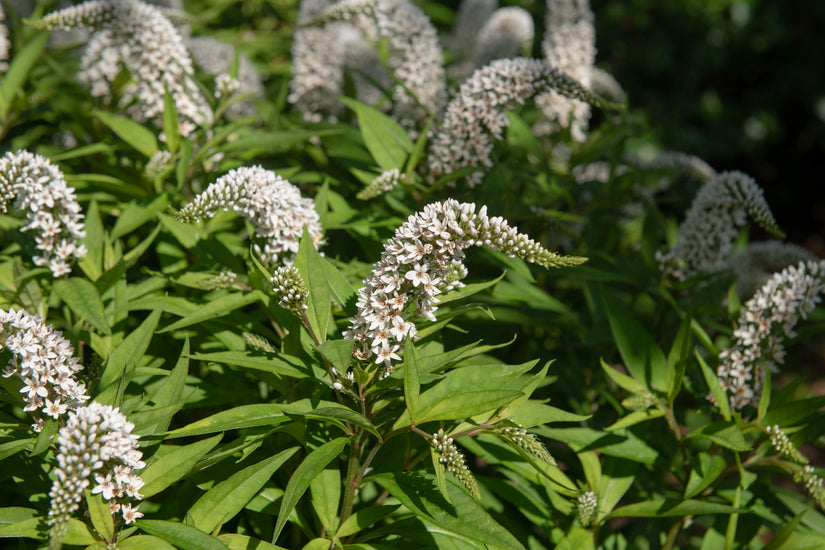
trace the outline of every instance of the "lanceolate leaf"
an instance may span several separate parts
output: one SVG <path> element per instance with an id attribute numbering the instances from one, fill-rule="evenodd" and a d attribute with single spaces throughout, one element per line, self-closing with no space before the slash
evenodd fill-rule
<path id="1" fill-rule="evenodd" d="M 480 543 L 488 548 L 514 550 L 524 548 L 521 543 L 491 517 L 473 497 L 451 480 L 447 479 L 450 503 L 442 496 L 432 475 L 421 473 L 407 472 L 403 473 L 382 473 L 367 478 L 379 485 L 400 501 L 402 505 L 424 522 L 474 543 Z"/>
<path id="2" fill-rule="evenodd" d="M 209 533 L 218 529 L 243 509 L 246 505 L 270 478 L 275 471 L 299 449 L 295 447 L 283 451 L 272 457 L 247 467 L 236 473 L 226 480 L 216 485 L 205 494 L 188 510 L 188 522 L 205 532 Z"/>
<path id="3" fill-rule="evenodd" d="M 96 330 L 106 335 L 111 335 L 111 329 L 105 316 L 103 303 L 94 284 L 83 278 L 70 278 L 56 281 L 53 288 L 55 293 L 79 317 L 84 319 Z"/>
<path id="4" fill-rule="evenodd" d="M 145 497 L 149 497 L 160 492 L 170 485 L 186 476 L 193 466 L 221 440 L 222 434 L 189 445 L 177 447 L 167 452 L 157 460 L 150 462 L 140 474 L 145 484 L 140 491 Z"/>
<path id="5" fill-rule="evenodd" d="M 182 550 L 227 550 L 227 546 L 217 539 L 194 527 L 177 522 L 146 519 L 148 520 L 138 520 L 137 525 L 140 529 L 150 534 L 160 538 L 172 544 L 176 547 Z"/>
<path id="6" fill-rule="evenodd" d="M 301 463 L 292 474 L 284 492 L 273 537 L 273 544 L 276 542 L 290 514 L 303 494 L 309 486 L 313 478 L 317 475 L 334 459 L 339 455 L 349 441 L 349 437 L 342 437 L 329 442 L 312 451 Z"/>

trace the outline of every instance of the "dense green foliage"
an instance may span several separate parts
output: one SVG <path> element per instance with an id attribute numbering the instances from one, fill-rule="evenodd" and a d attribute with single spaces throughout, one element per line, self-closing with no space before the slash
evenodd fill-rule
<path id="1" fill-rule="evenodd" d="M 55 45 L 37 23 L 56 3 L 39 2 L 28 24 L 7 9 L 11 55 L 0 85 L 0 154 L 25 150 L 42 155 L 64 174 L 85 216 L 85 254 L 63 275 L 32 260 L 38 249 L 12 193 L 0 186 L 8 211 L 0 215 L 0 308 L 37 315 L 71 342 L 90 401 L 118 408 L 133 425 L 145 463 L 138 521 L 108 511 L 106 490 L 85 491 L 61 541 L 65 547 L 270 549 L 514 548 L 704 548 L 801 549 L 825 547 L 825 489 L 814 463 L 821 455 L 825 400 L 810 383 L 825 330 L 823 310 L 813 308 L 825 286 L 822 264 L 793 250 L 781 265 L 749 265 L 743 272 L 731 258 L 795 221 L 772 216 L 755 183 L 743 175 L 719 174 L 696 158 L 660 156 L 681 126 L 659 128 L 644 118 L 648 96 L 629 93 L 629 103 L 603 99 L 551 72 L 534 80 L 593 104 L 589 134 L 580 142 L 567 127 L 548 134 L 534 131 L 544 115 L 531 97 L 505 105 L 507 122 L 477 186 L 468 185 L 469 168 L 429 178 L 433 136 L 427 129 L 447 126 L 447 117 L 426 116 L 417 128 L 393 119 L 385 105 L 358 102 L 349 76 L 337 119 L 310 122 L 288 101 L 298 6 L 290 0 L 185 1 L 191 34 L 219 38 L 250 58 L 265 84 L 250 116 L 231 115 L 232 99 L 216 90 L 215 77 L 196 65 L 194 77 L 215 118 L 186 131 L 180 106 L 167 86 L 159 124 L 135 120 L 116 104 L 134 75 L 118 73 L 113 97 L 101 101 L 78 82 L 78 48 Z M 27 404 L 38 388 L 12 374 L 0 381 L 0 539 L 23 548 L 56 547 L 59 537 L 49 521 L 52 487 L 68 467 L 60 461 L 67 415 L 55 414 L 35 433 Z M 284 179 L 314 204 L 319 233 L 307 218 L 276 259 L 263 252 L 264 198 Z M 381 286 L 377 264 L 402 275 L 394 290 L 404 295 L 402 328 L 382 345 L 357 339 L 365 298 L 357 291 Z M 797 284 L 788 271 L 759 307 L 769 334 L 755 344 L 742 343 L 751 296 L 784 266 L 808 259 L 809 279 Z M 737 409 L 726 392 L 730 350 L 748 350 L 755 347 L 747 378 L 765 376 L 750 402 Z M 464 267 L 439 263 L 440 302 L 427 303 L 419 262 L 435 268 L 439 247 L 465 250 Z M 714 243 L 731 231 L 730 250 L 712 243 L 711 260 L 692 271 L 683 256 L 665 260 L 666 252 L 690 250 L 689 239 Z M 252 168 L 266 183 L 244 195 L 209 186 Z M 415 2 L 445 37 L 456 11 L 438 2 Z M 0 364 L 18 366 L 10 321 L 0 320 Z M 628 49 L 608 58 L 650 66 L 662 52 Z M 545 3 L 519 2 L 533 14 L 537 33 L 531 52 L 539 58 Z M 593 1 L 597 29 L 631 16 Z M 427 226 L 430 206 L 446 219 L 460 210 L 455 226 Z M 209 211 L 188 206 L 207 190 L 222 201 Z M 393 171 L 389 188 L 362 192 L 377 178 Z M 717 136 L 702 152 L 715 158 L 728 141 Z M 284 209 L 305 206 L 278 186 Z M 435 235 L 395 233 L 418 224 Z M 719 200 L 695 207 L 696 196 Z M 654 122 L 664 107 L 651 101 Z M 0 170 L 1 185 L 15 173 Z M 753 1 L 752 18 L 765 17 Z M 447 81 L 453 95 L 461 82 Z"/>

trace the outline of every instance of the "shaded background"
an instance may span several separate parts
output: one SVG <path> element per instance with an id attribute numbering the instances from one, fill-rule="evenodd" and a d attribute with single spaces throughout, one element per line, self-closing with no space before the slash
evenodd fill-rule
<path id="1" fill-rule="evenodd" d="M 740 170 L 754 177 L 766 191 L 766 197 L 789 241 L 800 243 L 821 257 L 825 257 L 825 68 L 825 2 L 814 0 L 787 2 L 775 0 L 590 0 L 596 19 L 598 55 L 596 64 L 612 73 L 628 92 L 630 105 L 638 116 L 644 116 L 663 147 L 696 154 L 718 170 Z"/>

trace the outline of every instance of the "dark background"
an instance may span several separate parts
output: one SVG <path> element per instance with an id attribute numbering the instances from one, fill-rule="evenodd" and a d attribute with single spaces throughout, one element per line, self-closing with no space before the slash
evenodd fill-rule
<path id="1" fill-rule="evenodd" d="M 598 66 L 612 73 L 628 92 L 630 107 L 639 118 L 644 116 L 663 149 L 684 151 L 702 157 L 718 171 L 738 169 L 752 176 L 765 189 L 766 197 L 789 241 L 800 243 L 825 258 L 825 38 L 825 2 L 818 0 L 783 1 L 679 0 L 591 0 L 596 19 Z"/>

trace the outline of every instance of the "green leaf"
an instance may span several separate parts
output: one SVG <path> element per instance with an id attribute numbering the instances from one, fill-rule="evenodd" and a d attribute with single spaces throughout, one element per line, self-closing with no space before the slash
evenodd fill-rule
<path id="1" fill-rule="evenodd" d="M 776 405 L 767 412 L 762 422 L 762 426 L 776 425 L 787 427 L 793 426 L 804 422 L 812 417 L 823 407 L 825 407 L 825 396 L 795 400 L 781 405 Z"/>
<path id="2" fill-rule="evenodd" d="M 419 424 L 437 420 L 451 420 L 468 418 L 500 408 L 523 395 L 520 391 L 503 390 L 495 391 L 480 391 L 462 392 L 446 398 L 421 411 L 418 421 Z M 409 426 L 408 420 L 395 428 Z"/>
<path id="3" fill-rule="evenodd" d="M 442 296 L 439 296 L 440 302 L 438 303 L 442 304 L 458 300 L 478 293 L 499 283 L 506 274 L 506 271 L 494 279 L 479 283 L 474 283 L 468 284 L 463 287 L 446 293 Z"/>
<path id="4" fill-rule="evenodd" d="M 354 340 L 348 340 L 343 339 L 339 340 L 327 340 L 315 348 L 339 373 L 344 374 L 348 371 L 351 363 L 354 344 Z"/>
<path id="5" fill-rule="evenodd" d="M 163 310 L 159 308 L 150 313 L 148 317 L 115 348 L 106 360 L 103 373 L 98 387 L 106 389 L 115 382 L 119 380 L 128 383 L 135 368 L 147 350 Z M 98 397 L 98 401 L 105 404 L 118 404 L 115 399 L 107 399 L 114 396 L 107 395 L 105 401 Z M 122 388 L 118 394 L 122 395 Z"/>
<path id="6" fill-rule="evenodd" d="M 633 394 L 642 394 L 649 393 L 647 386 L 635 379 L 620 372 L 615 368 L 606 363 L 603 358 L 600 358 L 601 365 L 606 374 L 620 387 Z"/>
<path id="7" fill-rule="evenodd" d="M 170 153 L 175 154 L 180 145 L 179 120 L 174 100 L 168 89 L 166 89 L 164 95 L 163 127 L 168 149 Z"/>
<path id="8" fill-rule="evenodd" d="M 403 365 L 404 373 L 404 389 L 405 403 L 411 422 L 415 422 L 418 408 L 418 401 L 420 390 L 420 381 L 416 355 L 417 354 L 411 338 L 407 338 L 405 342 L 404 359 Z"/>
<path id="9" fill-rule="evenodd" d="M 330 533 L 334 533 L 338 527 L 338 511 L 341 494 L 341 476 L 340 471 L 337 465 L 333 464 L 332 467 L 326 468 L 319 473 L 310 483 L 310 490 L 312 507 L 325 529 Z"/>
<path id="10" fill-rule="evenodd" d="M 196 309 L 182 318 L 158 331 L 158 333 L 164 333 L 176 330 L 221 317 L 235 310 L 255 302 L 261 299 L 261 293 L 257 291 L 247 293 L 237 292 L 224 295 L 214 299 Z"/>
<path id="11" fill-rule="evenodd" d="M 674 374 L 671 385 L 668 392 L 668 399 L 671 404 L 678 394 L 682 383 L 689 356 L 692 337 L 692 316 L 689 314 L 684 317 L 681 325 L 667 358 L 669 368 Z"/>
<path id="12" fill-rule="evenodd" d="M 345 520 L 341 525 L 335 534 L 336 537 L 346 537 L 358 533 L 383 519 L 399 508 L 397 503 L 392 505 L 374 505 L 360 510 Z"/>
<path id="13" fill-rule="evenodd" d="M 55 281 L 53 288 L 56 295 L 76 314 L 87 322 L 96 330 L 105 335 L 111 335 L 111 329 L 105 316 L 103 303 L 94 284 L 83 278 L 74 277 Z"/>
<path id="14" fill-rule="evenodd" d="M 189 368 L 189 340 L 187 336 L 182 348 L 176 365 L 156 391 L 150 395 L 149 401 L 154 405 L 153 409 L 163 409 L 177 406 L 181 401 Z M 167 430 L 173 413 L 166 417 L 161 418 L 143 427 L 144 433 L 153 434 Z M 136 434 L 138 425 L 136 423 Z"/>
<path id="15" fill-rule="evenodd" d="M 652 464 L 659 458 L 659 454 L 632 432 L 627 430 L 618 430 L 610 432 L 604 432 L 587 428 L 552 428 L 545 426 L 537 426 L 531 431 L 565 443 L 577 452 L 584 450 L 597 450 L 606 455 L 632 460 L 645 464 Z"/>
<path id="16" fill-rule="evenodd" d="M 561 540 L 558 541 L 555 550 L 594 550 L 596 549 L 593 531 L 585 529 L 574 524 Z"/>
<path id="17" fill-rule="evenodd" d="M 323 267 L 325 277 L 332 295 L 340 306 L 346 309 L 347 305 L 354 299 L 356 293 L 349 281 L 343 275 L 330 261 L 325 258 L 321 258 L 321 262 Z"/>
<path id="18" fill-rule="evenodd" d="M 743 513 L 747 510 L 725 504 L 695 500 L 661 499 L 654 499 L 624 506 L 615 510 L 608 515 L 606 519 L 622 517 L 678 517 L 694 515 Z"/>
<path id="19" fill-rule="evenodd" d="M 139 520 L 135 523 L 140 529 L 150 534 L 160 538 L 172 544 L 176 547 L 182 550 L 227 550 L 227 546 L 222 543 L 219 539 L 213 537 L 194 527 L 177 522 L 157 520 Z"/>
<path id="20" fill-rule="evenodd" d="M 316 339 L 320 343 L 325 342 L 331 315 L 331 293 L 326 278 L 322 260 L 316 249 L 308 232 L 305 227 L 294 263 L 309 290 L 305 313 Z"/>
<path id="21" fill-rule="evenodd" d="M 527 400 L 511 418 L 516 422 L 527 428 L 550 423 L 561 422 L 582 422 L 588 420 L 592 416 L 584 416 L 568 412 L 535 400 Z"/>
<path id="22" fill-rule="evenodd" d="M 246 505 L 260 490 L 278 468 L 297 451 L 299 447 L 295 447 L 283 451 L 272 457 L 247 467 L 214 486 L 201 497 L 189 510 L 187 514 L 187 522 L 207 533 L 214 532 L 240 512 Z"/>
<path id="23" fill-rule="evenodd" d="M 114 114 L 98 110 L 93 112 L 93 115 L 99 119 L 117 135 L 133 148 L 147 157 L 151 157 L 159 149 L 154 133 L 142 125 L 128 118 Z"/>
<path id="24" fill-rule="evenodd" d="M 86 545 L 93 544 L 99 540 L 91 531 L 85 523 L 74 518 L 70 518 L 67 531 L 62 542 L 68 545 Z"/>
<path id="25" fill-rule="evenodd" d="M 768 411 L 770 405 L 772 388 L 772 380 L 771 369 L 768 368 L 763 370 L 764 374 L 763 386 L 758 405 L 757 420 L 757 424 L 762 424 Z"/>
<path id="26" fill-rule="evenodd" d="M 25 439 L 19 439 L 0 444 L 0 460 L 7 458 L 34 444 L 36 440 L 35 438 L 29 438 Z"/>
<path id="27" fill-rule="evenodd" d="M 224 435 L 220 434 L 213 437 L 184 446 L 178 447 L 148 464 L 140 475 L 144 482 L 141 492 L 145 497 L 149 497 L 162 491 L 175 482 L 186 476 L 193 466 L 221 440 Z"/>
<path id="28" fill-rule="evenodd" d="M 724 470 L 726 463 L 725 459 L 720 455 L 715 455 L 711 456 L 707 453 L 701 452 L 692 461 L 692 466 L 684 494 L 686 499 L 692 498 L 698 495 L 713 483 Z"/>
<path id="29" fill-rule="evenodd" d="M 601 470 L 601 464 L 599 460 L 599 456 L 595 452 L 589 451 L 578 452 L 577 455 L 582 465 L 588 485 L 593 491 L 597 491 L 601 486 L 602 471 Z"/>
<path id="30" fill-rule="evenodd" d="M 77 261 L 79 266 L 90 280 L 95 281 L 102 275 L 103 251 L 105 234 L 100 214 L 97 200 L 93 200 L 86 212 L 85 219 L 85 225 L 86 235 L 81 242 L 86 246 L 87 252 L 86 256 Z"/>
<path id="31" fill-rule="evenodd" d="M 290 420 L 285 415 L 283 405 L 275 404 L 252 404 L 237 407 L 222 411 L 172 431 L 166 436 L 169 439 L 221 432 L 228 430 L 264 426 L 276 426 Z"/>
<path id="32" fill-rule="evenodd" d="M 700 365 L 704 377 L 720 411 L 726 421 L 731 421 L 731 415 L 728 397 L 721 385 L 718 378 L 704 360 L 697 350 L 694 354 Z"/>
<path id="33" fill-rule="evenodd" d="M 277 546 L 265 541 L 247 536 L 238 534 L 223 534 L 216 537 L 231 550 L 285 550 L 283 547 Z"/>
<path id="34" fill-rule="evenodd" d="M 797 528 L 807 511 L 803 511 L 795 515 L 791 520 L 791 521 L 782 526 L 778 531 L 776 531 L 768 544 L 761 549 L 764 550 L 778 550 L 783 547 Z"/>
<path id="35" fill-rule="evenodd" d="M 341 98 L 343 102 L 355 112 L 357 116 L 362 137 L 368 150 L 382 170 L 402 169 L 404 163 L 408 156 L 415 148 L 407 133 L 399 124 L 380 111 L 350 98 Z"/>
<path id="36" fill-rule="evenodd" d="M 273 537 L 273 544 L 276 542 L 293 509 L 310 484 L 313 478 L 319 474 L 326 466 L 340 454 L 349 441 L 350 437 L 342 437 L 329 442 L 315 449 L 308 455 L 304 459 L 291 476 L 284 492 Z"/>
<path id="37" fill-rule="evenodd" d="M 605 428 L 605 431 L 619 430 L 625 428 L 650 420 L 663 417 L 665 413 L 661 410 L 653 408 L 649 409 L 633 411 L 621 418 L 613 424 Z"/>
<path id="38" fill-rule="evenodd" d="M 707 425 L 698 430 L 693 431 L 686 436 L 686 439 L 693 438 L 698 438 L 707 439 L 721 446 L 735 451 L 744 452 L 750 451 L 753 447 L 746 441 L 739 426 L 732 422 L 719 421 Z"/>
<path id="39" fill-rule="evenodd" d="M 23 86 L 32 68 L 42 55 L 50 36 L 49 32 L 41 32 L 28 41 L 25 46 L 15 53 L 9 66 L 0 83 L 0 121 L 5 120 L 18 93 L 23 92 Z"/>
<path id="40" fill-rule="evenodd" d="M 601 485 L 597 492 L 599 499 L 597 521 L 601 522 L 615 507 L 631 486 L 635 478 L 635 474 L 638 469 L 638 462 L 605 456 Z"/>
<path id="41" fill-rule="evenodd" d="M 281 353 L 273 354 L 265 354 L 261 352 L 235 351 L 218 352 L 190 355 L 192 359 L 209 362 L 209 361 L 236 366 L 242 368 L 296 378 L 306 378 L 308 374 L 306 367 L 301 360 L 293 356 Z"/>
<path id="42" fill-rule="evenodd" d="M 447 485 L 446 470 L 440 460 L 440 456 L 436 449 L 431 444 L 430 449 L 430 455 L 438 487 L 443 497 L 450 503 L 449 490 Z"/>
<path id="43" fill-rule="evenodd" d="M 118 550 L 175 550 L 174 546 L 162 539 L 149 535 L 136 535 L 117 542 L 117 546 Z"/>
<path id="44" fill-rule="evenodd" d="M 508 531 L 494 520 L 475 499 L 453 480 L 448 478 L 449 502 L 442 496 L 437 487 L 435 478 L 431 475 L 419 472 L 401 472 L 397 473 L 383 473 L 370 476 L 365 480 L 375 482 L 397 499 L 406 508 L 427 525 L 434 526 L 461 539 L 492 549 L 523 550 L 522 544 Z"/>
<path id="45" fill-rule="evenodd" d="M 664 354 L 644 327 L 636 319 L 627 308 L 619 305 L 608 293 L 603 291 L 602 297 L 611 330 L 627 369 L 635 379 L 645 382 L 648 387 L 665 393 L 672 385 L 674 374 L 669 367 Z"/>
<path id="46" fill-rule="evenodd" d="M 101 494 L 95 494 L 94 496 L 88 488 L 84 492 L 90 518 L 95 529 L 100 536 L 106 540 L 112 540 L 114 533 L 114 522 L 109 509 L 108 503 L 104 501 Z"/>

